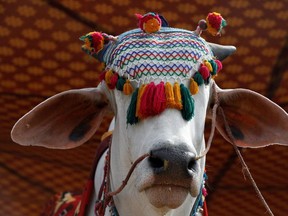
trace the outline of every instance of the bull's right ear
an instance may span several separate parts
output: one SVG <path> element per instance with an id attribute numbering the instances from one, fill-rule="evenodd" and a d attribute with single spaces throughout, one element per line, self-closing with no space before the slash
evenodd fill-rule
<path id="1" fill-rule="evenodd" d="M 21 145 L 30 146 L 28 145 L 38 146 L 42 146 L 50 148 L 64 149 L 76 147 L 87 141 L 95 132 L 98 128 L 108 107 L 108 101 L 106 97 L 99 87 L 98 88 L 94 88 L 74 90 L 65 91 L 52 97 L 41 103 L 21 118 L 14 126 L 11 133 L 11 137 L 13 141 Z"/>

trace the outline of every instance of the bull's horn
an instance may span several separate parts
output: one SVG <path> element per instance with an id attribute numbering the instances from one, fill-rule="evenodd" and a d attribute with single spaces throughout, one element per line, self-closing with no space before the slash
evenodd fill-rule
<path id="1" fill-rule="evenodd" d="M 213 43 L 208 43 L 214 55 L 218 60 L 222 61 L 227 57 L 234 53 L 236 51 L 236 47 L 234 46 L 227 46 L 226 44 L 226 46 Z"/>

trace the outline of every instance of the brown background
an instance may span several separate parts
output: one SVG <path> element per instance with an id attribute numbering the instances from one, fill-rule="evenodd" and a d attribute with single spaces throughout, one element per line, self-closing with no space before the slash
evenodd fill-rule
<path id="1" fill-rule="evenodd" d="M 81 189 L 88 175 L 100 136 L 107 129 L 111 116 L 107 117 L 91 141 L 80 147 L 68 151 L 52 150 L 35 147 L 24 147 L 14 144 L 10 138 L 10 130 L 16 120 L 37 104 L 50 96 L 65 90 L 79 88 L 97 86 L 100 65 L 81 51 L 81 42 L 77 39 L 85 33 L 96 30 L 116 35 L 136 27 L 135 13 L 143 14 L 150 11 L 157 12 L 165 16 L 171 26 L 194 30 L 198 21 L 212 11 L 220 12 L 229 23 L 222 37 L 211 38 L 204 32 L 203 37 L 212 42 L 235 45 L 238 49 L 236 54 L 224 61 L 224 69 L 215 81 L 223 88 L 243 87 L 251 89 L 265 95 L 288 111 L 288 63 L 288 4 L 287 0 L 270 1 L 266 0 L 232 0 L 228 1 L 204 0 L 187 1 L 179 0 L 169 0 L 165 1 L 151 0 L 134 1 L 130 0 L 84 0 L 80 1 L 64 0 L 59 1 L 47 0 L 0 0 L 0 216 L 38 215 L 47 199 L 57 191 Z M 230 145 L 217 135 L 207 158 L 207 170 L 209 177 L 209 192 L 208 201 L 209 215 L 261 216 L 267 214 L 256 195 L 249 181 L 244 179 L 239 161 Z M 271 146 L 263 149 L 247 149 L 241 150 L 258 185 L 275 215 L 284 216 L 288 214 L 288 147 Z"/>

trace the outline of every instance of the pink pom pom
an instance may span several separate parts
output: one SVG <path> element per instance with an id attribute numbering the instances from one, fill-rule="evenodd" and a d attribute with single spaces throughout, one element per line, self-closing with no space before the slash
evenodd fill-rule
<path id="1" fill-rule="evenodd" d="M 221 61 L 216 59 L 217 60 L 214 60 L 217 65 L 217 74 L 221 69 L 222 71 L 223 65 L 222 67 L 222 62 Z"/>

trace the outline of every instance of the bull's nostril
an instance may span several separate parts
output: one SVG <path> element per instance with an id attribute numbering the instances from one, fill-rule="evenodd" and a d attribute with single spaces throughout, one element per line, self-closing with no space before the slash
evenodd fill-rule
<path id="1" fill-rule="evenodd" d="M 194 158 L 190 160 L 187 167 L 189 171 L 190 170 L 195 170 L 196 165 L 196 161 Z"/>
<path id="2" fill-rule="evenodd" d="M 156 169 L 163 168 L 164 166 L 164 161 L 162 159 L 155 157 L 149 157 L 149 158 L 148 160 L 151 167 Z"/>

